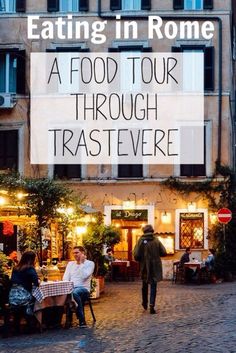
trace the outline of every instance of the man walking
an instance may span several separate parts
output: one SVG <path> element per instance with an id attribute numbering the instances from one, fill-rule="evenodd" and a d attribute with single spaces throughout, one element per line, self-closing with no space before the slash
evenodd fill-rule
<path id="1" fill-rule="evenodd" d="M 86 327 L 86 323 L 84 313 L 84 303 L 90 294 L 90 284 L 95 265 L 94 262 L 86 259 L 85 251 L 84 247 L 80 246 L 75 246 L 73 250 L 73 254 L 76 261 L 70 261 L 67 265 L 66 270 L 64 274 L 63 279 L 64 280 L 72 281 L 74 284 L 73 297 L 77 304 L 78 305 L 76 311 L 77 317 L 79 320 L 79 327 Z"/>
<path id="2" fill-rule="evenodd" d="M 155 307 L 156 292 L 157 286 L 157 282 L 162 281 L 162 265 L 160 257 L 167 255 L 166 250 L 162 244 L 156 236 L 155 238 L 153 226 L 147 225 L 143 227 L 143 234 L 136 245 L 134 249 L 134 259 L 140 263 L 140 267 L 142 282 L 142 306 L 146 311 L 148 307 L 148 286 L 150 283 L 150 299 L 149 303 L 150 307 L 150 314 L 156 314 Z"/>

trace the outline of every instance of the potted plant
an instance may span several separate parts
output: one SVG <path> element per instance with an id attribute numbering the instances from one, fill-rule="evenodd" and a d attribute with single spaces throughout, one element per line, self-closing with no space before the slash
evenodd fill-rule
<path id="1" fill-rule="evenodd" d="M 103 224 L 103 216 L 101 213 L 97 213 L 94 221 L 89 223 L 87 229 L 86 235 L 83 238 L 83 244 L 87 252 L 88 258 L 94 261 L 95 265 L 94 276 L 97 281 L 97 287 L 96 291 L 102 292 L 104 289 L 104 278 L 108 270 L 108 267 L 104 260 L 103 250 L 104 246 L 110 247 L 116 244 L 120 241 L 120 230 L 115 227 L 111 225 L 108 226 Z"/>

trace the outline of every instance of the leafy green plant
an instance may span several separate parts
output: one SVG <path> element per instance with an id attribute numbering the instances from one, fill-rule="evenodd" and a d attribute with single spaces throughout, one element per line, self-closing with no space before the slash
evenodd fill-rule
<path id="1" fill-rule="evenodd" d="M 8 273 L 7 269 L 8 271 L 8 264 L 9 260 L 7 256 L 1 251 L 0 252 L 0 275 L 5 275 Z"/>
<path id="2" fill-rule="evenodd" d="M 107 264 L 104 262 L 103 249 L 105 244 L 108 247 L 112 246 L 120 242 L 120 230 L 111 225 L 107 226 L 103 224 L 103 217 L 101 213 L 98 213 L 95 222 L 90 222 L 87 228 L 87 232 L 83 239 L 83 243 L 87 251 L 88 258 L 95 262 L 95 276 L 105 276 L 108 270 Z"/>

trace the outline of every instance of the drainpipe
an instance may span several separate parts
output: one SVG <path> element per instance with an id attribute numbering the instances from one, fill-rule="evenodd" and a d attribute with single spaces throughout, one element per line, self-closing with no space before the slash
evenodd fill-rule
<path id="1" fill-rule="evenodd" d="M 216 165 L 220 165 L 221 163 L 222 136 L 221 132 L 222 128 L 222 21 L 221 17 L 208 15 L 204 16 L 181 16 L 177 15 L 169 16 L 164 15 L 160 17 L 166 20 L 174 20 L 172 19 L 181 20 L 204 20 L 208 19 L 209 20 L 218 22 L 218 36 L 219 44 L 218 67 L 218 93 L 219 91 L 218 98 L 218 143 L 217 154 Z M 109 20 L 115 19 L 115 15 L 107 16 L 109 15 L 103 15 L 101 9 L 101 0 L 98 0 L 97 5 L 97 14 L 99 18 Z M 138 19 L 142 20 L 146 19 L 147 20 L 149 16 L 148 15 L 134 16 L 126 15 L 122 17 L 125 19 Z"/>

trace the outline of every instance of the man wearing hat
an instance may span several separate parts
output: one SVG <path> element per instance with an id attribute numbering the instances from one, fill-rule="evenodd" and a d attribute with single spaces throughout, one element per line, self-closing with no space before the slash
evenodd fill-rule
<path id="1" fill-rule="evenodd" d="M 157 286 L 157 282 L 162 281 L 162 267 L 161 256 L 167 256 L 166 249 L 155 235 L 152 225 L 147 225 L 143 227 L 143 234 L 137 243 L 134 249 L 134 259 L 140 263 L 140 268 L 142 281 L 142 306 L 146 311 L 148 307 L 148 286 L 150 283 L 150 299 L 149 303 L 150 309 L 150 314 L 156 314 L 155 307 L 156 292 Z"/>

